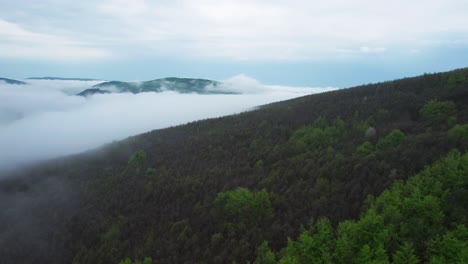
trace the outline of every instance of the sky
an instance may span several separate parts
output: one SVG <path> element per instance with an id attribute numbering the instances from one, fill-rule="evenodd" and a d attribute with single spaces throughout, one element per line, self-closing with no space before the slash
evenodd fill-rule
<path id="1" fill-rule="evenodd" d="M 346 87 L 468 66 L 468 0 L 423 0 L 403 1 L 357 0 L 353 1 L 339 0 L 318 1 L 310 0 L 167 0 L 156 1 L 134 0 L 73 1 L 63 0 L 0 0 L 0 77 L 21 79 L 33 76 L 83 77 L 110 80 L 140 81 L 172 76 L 183 77 L 196 77 L 221 80 L 243 73 L 267 84 L 299 86 L 325 86 Z"/>
<path id="2" fill-rule="evenodd" d="M 260 105 L 315 93 L 337 89 L 333 87 L 293 87 L 263 84 L 254 79 L 244 75 L 239 75 L 225 80 L 217 89 L 238 94 L 181 94 L 174 92 L 164 92 L 160 93 L 150 92 L 137 94 L 125 93 L 106 94 L 87 97 L 75 96 L 80 92 L 102 81 L 66 81 L 28 80 L 28 85 L 13 85 L 0 81 L 0 97 L 3 101 L 0 105 L 0 171 L 14 169 L 30 163 L 89 150 L 110 142 L 156 129 L 183 124 L 191 121 L 233 114 L 251 110 Z"/>

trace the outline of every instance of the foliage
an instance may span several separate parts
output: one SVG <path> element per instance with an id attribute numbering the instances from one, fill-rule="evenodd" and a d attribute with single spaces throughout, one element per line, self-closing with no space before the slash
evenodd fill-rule
<path id="1" fill-rule="evenodd" d="M 273 211 L 269 195 L 264 189 L 258 192 L 251 192 L 248 188 L 240 187 L 232 191 L 222 192 L 217 195 L 215 202 L 217 208 L 221 211 L 221 215 L 233 221 L 257 221 L 271 217 L 273 215 Z"/>
<path id="2" fill-rule="evenodd" d="M 468 76 L 467 69 L 465 69 L 460 72 L 452 73 L 448 74 L 447 78 L 446 85 L 448 88 L 451 88 L 463 85 L 468 83 Z"/>
<path id="3" fill-rule="evenodd" d="M 432 253 L 429 259 L 431 263 L 468 263 L 468 228 L 464 225 L 459 225 L 453 230 L 446 233 L 442 238 L 438 237 L 431 240 L 428 244 L 429 245 L 428 252 Z"/>
<path id="4" fill-rule="evenodd" d="M 374 151 L 374 146 L 368 141 L 365 142 L 357 147 L 356 150 L 356 151 L 359 155 L 363 155 L 364 156 L 368 155 Z"/>
<path id="5" fill-rule="evenodd" d="M 451 117 L 456 114 L 457 110 L 455 103 L 451 101 L 445 101 L 431 100 L 420 109 L 420 113 L 427 122 L 432 125 L 439 125 L 446 122 Z"/>
<path id="6" fill-rule="evenodd" d="M 291 141 L 308 147 L 312 147 L 327 146 L 335 144 L 338 140 L 344 136 L 345 130 L 345 125 L 344 121 L 340 118 L 336 118 L 330 125 L 326 124 L 328 123 L 323 117 L 319 117 L 313 124 L 309 126 L 304 127 L 296 131 L 291 137 Z"/>
<path id="7" fill-rule="evenodd" d="M 288 245 L 286 249 L 287 255 L 286 257 L 281 259 L 279 263 L 332 263 L 332 249 L 334 246 L 334 241 L 332 236 L 333 232 L 329 219 L 323 218 L 318 221 L 316 225 L 311 225 L 311 229 L 301 233 L 297 242 L 290 239 L 288 241 Z"/>
<path id="8" fill-rule="evenodd" d="M 254 262 L 254 264 L 272 264 L 276 263 L 276 258 L 274 254 L 269 247 L 267 241 L 263 241 L 263 242 L 257 250 L 257 256 Z"/>
<path id="9" fill-rule="evenodd" d="M 300 234 L 297 241 L 289 240 L 286 250 L 286 255 L 281 258 L 280 263 L 390 263 L 418 263 L 422 262 L 441 263 L 466 263 L 468 259 L 468 230 L 464 225 L 466 221 L 466 216 L 458 216 L 452 212 L 464 209 L 466 200 L 461 197 L 456 199 L 453 195 L 460 192 L 465 192 L 468 185 L 468 154 L 461 155 L 458 151 L 453 151 L 445 158 L 405 182 L 396 182 L 390 189 L 385 191 L 377 198 L 371 201 L 370 208 L 356 221 L 341 221 L 335 233 L 331 228 L 327 220 L 321 220 L 314 226 Z"/>
<path id="10" fill-rule="evenodd" d="M 128 161 L 128 166 L 131 167 L 135 168 L 141 165 L 146 161 L 147 157 L 145 151 L 141 150 L 134 152 L 130 157 Z"/>
<path id="11" fill-rule="evenodd" d="M 376 147 L 379 150 L 387 150 L 398 146 L 405 138 L 405 134 L 398 129 L 393 129 L 389 134 L 382 138 L 377 142 Z"/>
<path id="12" fill-rule="evenodd" d="M 417 264 L 420 262 L 415 253 L 412 246 L 409 243 L 405 242 L 401 247 L 400 249 L 396 251 L 393 255 L 393 263 L 398 264 Z"/>
<path id="13" fill-rule="evenodd" d="M 259 160 L 255 163 L 255 167 L 259 169 L 262 169 L 264 166 L 264 161 L 263 160 Z"/>
<path id="14" fill-rule="evenodd" d="M 448 118 L 447 122 L 450 127 L 454 127 L 452 126 L 456 125 L 457 121 L 458 121 L 457 118 L 458 117 L 452 116 Z"/>
<path id="15" fill-rule="evenodd" d="M 148 168 L 146 171 L 146 175 L 151 176 L 157 175 L 156 174 L 156 169 L 154 168 Z"/>
<path id="16" fill-rule="evenodd" d="M 449 130 L 448 135 L 451 140 L 458 142 L 468 142 L 468 124 L 464 124 L 466 125 L 457 125 L 451 129 Z"/>
<path id="17" fill-rule="evenodd" d="M 113 224 L 109 229 L 109 230 L 102 235 L 102 240 L 113 240 L 118 239 L 121 233 L 120 229 L 120 225 L 118 224 Z"/>
<path id="18" fill-rule="evenodd" d="M 126 259 L 119 262 L 119 264 L 153 264 L 152 258 L 148 257 L 147 257 L 142 260 L 143 261 L 137 260 L 133 261 L 129 258 L 126 258 Z"/>

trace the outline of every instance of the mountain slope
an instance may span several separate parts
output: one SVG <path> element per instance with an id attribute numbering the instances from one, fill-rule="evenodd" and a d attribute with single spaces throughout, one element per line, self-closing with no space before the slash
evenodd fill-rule
<path id="1" fill-rule="evenodd" d="M 0 78 L 0 81 L 2 81 L 8 84 L 23 85 L 27 84 L 26 82 L 10 79 L 4 78 Z"/>
<path id="2" fill-rule="evenodd" d="M 313 95 L 264 106 L 257 110 L 226 117 L 206 120 L 150 132 L 108 145 L 95 151 L 55 160 L 32 168 L 14 173 L 0 182 L 0 254 L 11 263 L 31 263 L 35 261 L 53 263 L 116 263 L 125 258 L 140 259 L 149 256 L 159 263 L 219 263 L 244 262 L 255 259 L 258 246 L 266 239 L 274 251 L 286 246 L 288 236 L 295 238 L 311 219 L 328 216 L 332 224 L 358 217 L 368 195 L 378 195 L 396 180 L 405 180 L 453 149 L 464 151 L 468 146 L 465 127 L 468 122 L 468 68 L 446 73 L 433 74 Z"/>

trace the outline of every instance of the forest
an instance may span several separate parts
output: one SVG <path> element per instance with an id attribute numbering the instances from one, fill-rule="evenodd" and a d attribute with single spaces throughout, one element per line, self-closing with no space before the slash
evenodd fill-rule
<path id="1" fill-rule="evenodd" d="M 153 131 L 109 144 L 94 150 L 38 164 L 0 176 L 0 254 L 3 263 L 253 263 L 468 263 L 468 153 L 468 68 L 366 85 L 302 97 L 262 106 L 254 110 L 230 116 L 198 121 L 179 126 Z"/>

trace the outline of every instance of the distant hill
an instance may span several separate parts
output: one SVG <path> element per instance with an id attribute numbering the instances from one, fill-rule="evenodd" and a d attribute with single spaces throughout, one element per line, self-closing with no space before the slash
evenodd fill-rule
<path id="1" fill-rule="evenodd" d="M 91 89 L 87 89 L 77 94 L 79 96 L 87 97 L 90 96 L 97 94 L 106 94 L 111 93 L 110 91 L 106 90 L 102 90 L 98 88 L 89 88 Z"/>
<path id="2" fill-rule="evenodd" d="M 94 85 L 93 88 L 105 89 L 109 91 L 121 93 L 124 92 L 136 93 L 147 92 L 154 92 L 173 91 L 181 93 L 217 94 L 232 94 L 232 92 L 228 92 L 216 90 L 216 87 L 222 83 L 216 81 L 203 79 L 182 78 L 170 77 L 169 78 L 165 78 L 142 82 L 132 82 L 110 81 Z"/>
<path id="3" fill-rule="evenodd" d="M 56 80 L 73 81 L 100 81 L 99 79 L 81 78 L 71 78 L 53 77 L 30 77 L 26 79 L 33 80 Z"/>
<path id="4" fill-rule="evenodd" d="M 23 85 L 27 84 L 26 82 L 15 80 L 14 79 L 0 78 L 0 81 L 6 82 L 8 84 Z"/>

